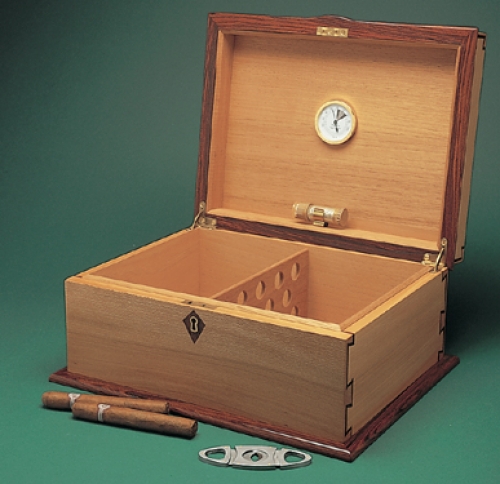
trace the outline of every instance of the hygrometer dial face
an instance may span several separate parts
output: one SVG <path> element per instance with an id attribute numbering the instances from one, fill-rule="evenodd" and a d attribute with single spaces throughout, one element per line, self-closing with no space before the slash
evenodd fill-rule
<path id="1" fill-rule="evenodd" d="M 353 135 L 356 129 L 356 117 L 352 108 L 344 102 L 340 101 L 331 101 L 321 106 L 316 115 L 315 122 L 315 126 L 318 136 L 326 143 L 334 145 L 341 144 L 349 140 Z"/>

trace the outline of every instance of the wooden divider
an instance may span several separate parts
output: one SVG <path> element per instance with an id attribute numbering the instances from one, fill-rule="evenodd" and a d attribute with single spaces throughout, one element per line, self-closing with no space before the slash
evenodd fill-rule
<path id="1" fill-rule="evenodd" d="M 212 296 L 213 299 L 245 305 L 263 309 L 272 310 L 282 313 L 307 317 L 309 266 L 309 250 L 303 250 L 236 284 Z"/>

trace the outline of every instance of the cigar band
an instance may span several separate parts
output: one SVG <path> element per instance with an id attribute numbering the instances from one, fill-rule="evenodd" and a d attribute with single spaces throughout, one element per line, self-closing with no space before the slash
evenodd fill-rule
<path id="1" fill-rule="evenodd" d="M 69 393 L 68 395 L 70 402 L 69 401 L 70 407 L 71 408 L 72 408 L 77 399 L 81 396 L 81 394 L 75 393 Z"/>
<path id="2" fill-rule="evenodd" d="M 97 416 L 98 422 L 103 422 L 103 415 L 104 411 L 111 407 L 109 406 L 111 405 L 103 404 L 99 404 L 98 407 L 98 414 Z"/>

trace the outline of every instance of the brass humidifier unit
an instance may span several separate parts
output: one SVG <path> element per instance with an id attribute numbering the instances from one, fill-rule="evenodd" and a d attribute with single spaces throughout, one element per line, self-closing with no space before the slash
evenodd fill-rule
<path id="1" fill-rule="evenodd" d="M 345 208 L 333 208 L 311 204 L 305 203 L 295 203 L 293 206 L 293 217 L 310 223 L 316 226 L 325 227 L 329 226 L 339 228 L 345 228 L 348 223 L 348 210 Z"/>

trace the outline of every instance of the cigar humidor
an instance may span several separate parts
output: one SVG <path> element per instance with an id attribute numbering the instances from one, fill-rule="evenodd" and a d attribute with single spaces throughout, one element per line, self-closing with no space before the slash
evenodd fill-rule
<path id="1" fill-rule="evenodd" d="M 67 279 L 66 283 L 67 367 L 51 376 L 53 381 L 109 394 L 167 398 L 173 411 L 206 422 L 351 461 L 459 362 L 444 349 L 448 273 L 463 257 L 485 38 L 476 28 L 359 22 L 339 17 L 292 18 L 217 13 L 209 15 L 194 222 L 191 227 Z M 327 222 L 324 207 L 337 207 L 349 216 L 347 222 L 337 227 L 334 211 Z M 294 218 L 293 205 L 309 207 L 309 217 Z"/>

